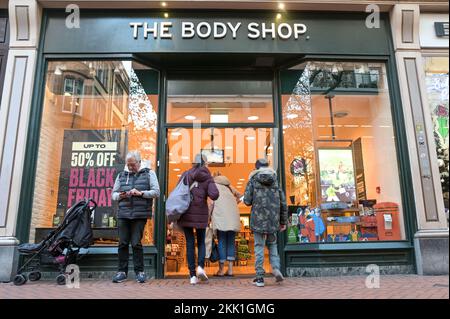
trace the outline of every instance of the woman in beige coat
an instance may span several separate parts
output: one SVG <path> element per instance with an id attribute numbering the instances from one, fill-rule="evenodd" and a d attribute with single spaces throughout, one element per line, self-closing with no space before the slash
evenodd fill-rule
<path id="1" fill-rule="evenodd" d="M 214 206 L 212 214 L 212 227 L 214 231 L 217 231 L 219 256 L 219 269 L 215 276 L 233 276 L 233 271 L 232 269 L 235 258 L 235 242 L 236 232 L 240 231 L 241 226 L 238 205 L 241 195 L 230 184 L 230 182 L 226 176 L 217 176 L 213 178 L 219 191 L 219 198 L 214 202 Z M 226 273 L 224 271 L 225 261 L 228 261 L 228 269 Z"/>

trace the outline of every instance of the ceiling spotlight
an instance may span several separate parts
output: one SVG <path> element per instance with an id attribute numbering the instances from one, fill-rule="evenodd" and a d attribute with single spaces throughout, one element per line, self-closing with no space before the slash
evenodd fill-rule
<path id="1" fill-rule="evenodd" d="M 283 10 L 285 9 L 285 4 L 283 3 L 279 3 L 278 5 L 278 9 Z"/>
<path id="2" fill-rule="evenodd" d="M 249 115 L 248 120 L 253 121 L 255 121 L 259 119 L 259 117 L 257 116 L 250 116 Z"/>
<path id="3" fill-rule="evenodd" d="M 192 115 L 188 115 L 184 117 L 186 120 L 195 120 L 196 118 L 196 117 Z"/>
<path id="4" fill-rule="evenodd" d="M 167 3 L 166 2 L 162 2 L 161 5 L 162 7 L 166 7 L 167 5 Z"/>
<path id="5" fill-rule="evenodd" d="M 169 17 L 169 15 L 166 11 L 166 13 L 164 13 L 164 17 L 167 18 Z"/>
<path id="6" fill-rule="evenodd" d="M 282 16 L 279 12 L 276 16 L 277 21 L 278 20 L 282 18 Z"/>

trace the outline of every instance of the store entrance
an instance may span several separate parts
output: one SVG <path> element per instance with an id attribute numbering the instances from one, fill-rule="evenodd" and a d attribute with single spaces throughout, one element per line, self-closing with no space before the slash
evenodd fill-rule
<path id="1" fill-rule="evenodd" d="M 273 128 L 219 128 L 212 127 L 202 129 L 180 128 L 167 129 L 168 150 L 167 181 L 167 195 L 173 190 L 177 184 L 182 173 L 192 167 L 193 157 L 200 152 L 206 155 L 208 159 L 208 167 L 214 177 L 220 175 L 228 178 L 231 186 L 243 196 L 250 172 L 254 169 L 254 163 L 257 158 L 266 157 L 273 163 L 274 146 L 273 142 Z M 233 264 L 233 275 L 251 275 L 255 273 L 254 239 L 249 227 L 250 209 L 241 201 L 238 205 L 241 224 L 240 231 L 236 233 L 235 244 L 235 260 Z M 167 225 L 165 253 L 166 257 L 165 270 L 165 276 L 185 276 L 189 275 L 186 252 L 186 239 L 181 231 L 172 225 Z M 210 277 L 218 271 L 219 262 L 211 262 L 207 259 L 205 269 Z M 265 255 L 265 262 L 266 272 L 270 271 L 267 249 Z M 196 138 L 198 144 L 192 143 Z"/>
<path id="2" fill-rule="evenodd" d="M 166 197 L 176 186 L 183 172 L 191 168 L 196 154 L 200 153 L 206 156 L 209 170 L 213 176 L 225 176 L 235 190 L 243 195 L 250 175 L 258 158 L 267 158 L 272 166 L 277 167 L 278 158 L 274 155 L 278 153 L 274 127 L 273 100 L 273 82 L 272 74 L 238 73 L 231 74 L 198 72 L 194 73 L 168 74 L 167 86 L 166 123 L 165 129 L 166 139 L 165 143 L 166 159 L 165 193 Z M 236 233 L 233 275 L 250 275 L 255 273 L 254 266 L 255 260 L 253 236 L 249 228 L 250 208 L 239 202 L 237 212 L 240 222 L 240 228 Z M 189 276 L 186 251 L 186 242 L 183 232 L 166 225 L 165 252 L 165 261 L 164 270 L 165 276 L 180 276 L 185 277 Z M 218 270 L 219 263 L 207 262 L 205 266 L 208 276 L 212 277 Z M 270 267 L 266 256 L 266 267 Z"/>

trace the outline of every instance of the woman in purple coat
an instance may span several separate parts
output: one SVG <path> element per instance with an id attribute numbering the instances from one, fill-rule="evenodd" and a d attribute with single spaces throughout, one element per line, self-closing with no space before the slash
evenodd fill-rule
<path id="1" fill-rule="evenodd" d="M 209 215 L 207 201 L 207 197 L 213 200 L 218 199 L 219 193 L 212 176 L 207 167 L 206 157 L 197 153 L 192 168 L 182 174 L 180 181 L 186 176 L 185 183 L 191 184 L 191 202 L 188 209 L 177 222 L 178 226 L 183 228 L 186 239 L 187 256 L 190 275 L 190 283 L 194 285 L 198 283 L 198 277 L 201 280 L 208 280 L 204 267 L 205 259 L 205 233 L 209 219 Z M 196 270 L 195 266 L 195 247 L 194 228 L 196 231 L 198 254 L 198 266 Z"/>

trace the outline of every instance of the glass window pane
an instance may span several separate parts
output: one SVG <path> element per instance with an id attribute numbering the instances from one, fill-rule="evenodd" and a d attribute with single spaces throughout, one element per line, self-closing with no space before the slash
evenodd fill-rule
<path id="1" fill-rule="evenodd" d="M 125 157 L 128 151 L 137 150 L 141 153 L 143 165 L 155 170 L 156 159 L 158 88 L 158 72 L 133 61 L 55 61 L 48 64 L 46 87 L 41 128 L 30 236 L 30 241 L 39 241 L 54 227 L 60 224 L 68 208 L 81 199 L 91 197 L 97 202 L 98 206 L 93 217 L 95 244 L 104 245 L 117 245 L 117 203 L 112 201 L 111 195 L 116 175 L 125 169 Z M 147 223 L 143 240 L 145 244 L 153 244 L 153 223 L 151 219 Z M 108 88 L 110 82 L 114 86 L 114 90 Z"/>
<path id="2" fill-rule="evenodd" d="M 405 235 L 394 133 L 385 68 L 384 64 L 378 63 L 334 62 L 309 62 L 282 72 L 282 92 L 284 151 L 286 172 L 286 188 L 290 217 L 290 226 L 288 230 L 288 240 L 292 243 L 366 241 L 383 240 L 405 240 Z"/>
<path id="3" fill-rule="evenodd" d="M 431 113 L 432 121 L 434 125 L 434 135 L 441 183 L 445 210 L 448 221 L 449 199 L 449 62 L 448 57 L 425 57 L 426 86 L 429 106 Z"/>
<path id="4" fill-rule="evenodd" d="M 167 116 L 167 122 L 172 123 L 193 123 L 193 121 L 204 123 L 273 123 L 272 81 L 268 81 L 232 80 L 228 81 L 224 80 L 168 80 L 168 87 Z"/>

